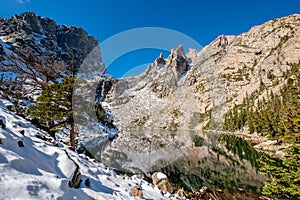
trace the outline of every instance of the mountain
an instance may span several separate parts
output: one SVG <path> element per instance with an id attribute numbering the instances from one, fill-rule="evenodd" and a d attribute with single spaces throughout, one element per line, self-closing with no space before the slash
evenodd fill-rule
<path id="1" fill-rule="evenodd" d="M 58 25 L 53 19 L 41 17 L 31 12 L 27 12 L 19 15 L 15 15 L 10 18 L 0 18 L 0 61 L 5 60 L 10 53 L 8 52 L 17 52 L 21 49 L 28 49 L 37 57 L 42 57 L 46 54 L 52 54 L 56 60 L 61 60 L 67 65 L 71 65 L 72 59 L 74 58 L 75 67 L 78 68 L 89 53 L 94 49 L 98 47 L 98 40 L 94 37 L 89 35 L 84 29 L 72 26 Z"/>
<path id="2" fill-rule="evenodd" d="M 285 17 L 271 20 L 261 25 L 253 27 L 247 32 L 239 35 L 221 35 L 200 51 L 191 48 L 186 55 L 182 46 L 172 50 L 170 55 L 166 59 L 161 55 L 151 64 L 145 72 L 138 76 L 100 81 L 98 93 L 99 98 L 110 105 L 110 111 L 115 118 L 115 122 L 121 130 L 135 130 L 143 128 L 150 129 L 167 129 L 171 130 L 180 129 L 222 129 L 225 113 L 236 104 L 241 104 L 244 98 L 259 90 L 259 94 L 256 98 L 266 97 L 267 92 L 278 93 L 280 88 L 285 82 L 284 72 L 290 68 L 289 63 L 297 63 L 300 58 L 300 14 Z"/>
<path id="3" fill-rule="evenodd" d="M 162 54 L 151 64 L 145 72 L 137 76 L 118 79 L 109 77 L 98 80 L 93 86 L 98 98 L 114 117 L 114 122 L 120 130 L 131 129 L 135 130 L 140 128 L 153 129 L 183 130 L 190 129 L 216 128 L 217 123 L 220 129 L 224 121 L 224 114 L 236 104 L 240 104 L 244 98 L 260 88 L 262 83 L 265 87 L 258 98 L 265 96 L 268 90 L 277 93 L 285 80 L 283 73 L 290 68 L 288 63 L 296 63 L 299 59 L 299 14 L 272 20 L 252 28 L 248 32 L 238 35 L 220 36 L 201 50 L 190 49 L 185 55 L 184 46 L 180 46 L 172 50 L 170 55 L 165 59 Z M 81 28 L 56 24 L 52 19 L 38 16 L 33 13 L 26 13 L 7 19 L 0 18 L 0 62 L 4 63 L 9 61 L 11 54 L 18 54 L 18 49 L 28 48 L 37 57 L 43 57 L 43 54 L 51 52 L 57 60 L 62 60 L 70 68 L 73 59 L 77 70 L 84 61 L 86 66 L 100 65 L 100 71 L 97 76 L 101 75 L 105 70 L 101 70 L 104 65 L 101 58 L 100 50 L 97 45 L 97 39 L 89 35 Z M 85 59 L 90 56 L 93 59 Z"/>
<path id="4" fill-rule="evenodd" d="M 268 99 L 271 93 L 280 95 L 282 89 L 289 79 L 288 72 L 292 67 L 291 63 L 298 63 L 300 59 L 300 14 L 295 14 L 290 16 L 272 20 L 258 26 L 252 27 L 248 32 L 229 36 L 221 35 L 201 50 L 190 49 L 186 55 L 182 45 L 172 50 L 170 55 L 164 59 L 162 54 L 149 66 L 145 72 L 137 76 L 117 79 L 113 78 L 98 80 L 97 96 L 102 102 L 103 107 L 114 116 L 114 123 L 121 132 L 111 145 L 101 150 L 103 162 L 132 172 L 141 171 L 147 172 L 155 170 L 158 166 L 162 167 L 168 165 L 184 154 L 184 158 L 190 162 L 196 162 L 189 153 L 203 150 L 194 146 L 195 142 L 192 133 L 201 135 L 202 130 L 208 131 L 204 137 L 206 143 L 214 145 L 212 149 L 221 145 L 218 136 L 214 139 L 214 131 L 224 132 L 225 118 L 228 111 L 250 98 L 254 103 L 253 107 L 247 109 L 256 109 L 259 100 Z M 285 147 L 277 145 L 273 154 L 283 155 L 281 150 Z M 248 125 L 238 128 L 239 132 L 248 133 Z M 259 136 L 263 133 L 259 133 L 249 136 L 264 141 Z M 275 149 L 266 143 L 272 143 L 268 141 L 264 144 L 266 149 Z M 145 160 L 142 165 L 140 160 Z"/>
<path id="5" fill-rule="evenodd" d="M 0 93 L 3 99 L 7 99 L 10 103 L 9 108 L 24 117 L 28 116 L 28 106 L 34 104 L 37 97 L 41 95 L 41 91 L 51 84 L 61 82 L 63 76 L 69 75 L 77 73 L 80 67 L 83 63 L 86 57 L 95 55 L 94 63 L 97 63 L 102 70 L 98 73 L 100 76 L 106 72 L 100 54 L 100 49 L 98 44 L 98 40 L 94 37 L 89 35 L 84 29 L 72 26 L 59 25 L 52 19 L 39 16 L 31 12 L 27 12 L 22 14 L 14 16 L 10 18 L 0 18 Z"/>

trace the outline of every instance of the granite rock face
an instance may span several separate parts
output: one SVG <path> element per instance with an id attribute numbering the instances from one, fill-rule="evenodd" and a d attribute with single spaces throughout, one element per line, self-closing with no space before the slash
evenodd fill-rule
<path id="1" fill-rule="evenodd" d="M 69 66 L 74 56 L 75 67 L 77 68 L 81 65 L 85 58 L 94 48 L 98 46 L 98 42 L 96 38 L 89 36 L 87 32 L 81 28 L 71 26 L 59 25 L 52 19 L 39 16 L 31 12 L 27 12 L 22 14 L 14 16 L 8 19 L 0 18 L 0 39 L 7 44 L 12 51 L 17 52 L 17 49 L 28 48 L 37 56 L 41 56 L 46 53 L 51 53 L 55 55 L 57 60 L 63 60 Z M 0 47 L 0 56 L 4 53 Z"/>
<path id="2" fill-rule="evenodd" d="M 189 69 L 188 61 L 186 56 L 182 45 L 181 45 L 177 48 L 172 50 L 171 53 L 166 62 L 167 66 L 171 68 L 175 77 L 178 79 L 181 75 Z"/>

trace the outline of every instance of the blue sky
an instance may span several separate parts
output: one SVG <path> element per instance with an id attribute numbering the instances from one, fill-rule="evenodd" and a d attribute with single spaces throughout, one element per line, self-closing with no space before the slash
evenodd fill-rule
<path id="1" fill-rule="evenodd" d="M 59 24 L 64 24 L 83 27 L 89 34 L 97 37 L 100 43 L 106 40 L 110 37 L 123 31 L 135 28 L 148 27 L 159 27 L 171 29 L 187 35 L 195 40 L 203 46 L 207 45 L 219 35 L 224 34 L 238 34 L 248 31 L 252 26 L 257 25 L 271 19 L 288 15 L 295 13 L 300 13 L 300 0 L 265 0 L 239 1 L 235 0 L 219 1 L 213 1 L 187 0 L 183 1 L 175 0 L 171 1 L 161 0 L 108 0 L 104 1 L 100 0 L 88 0 L 84 1 L 74 0 L 70 1 L 66 0 L 0 0 L 0 17 L 7 17 L 27 11 L 31 11 L 35 12 L 39 15 L 52 18 Z M 122 56 L 110 65 L 108 69 L 115 76 L 121 76 L 134 67 L 143 64 L 152 62 L 159 55 L 159 50 L 138 50 Z M 164 52 L 164 56 L 167 56 L 167 52 Z"/>

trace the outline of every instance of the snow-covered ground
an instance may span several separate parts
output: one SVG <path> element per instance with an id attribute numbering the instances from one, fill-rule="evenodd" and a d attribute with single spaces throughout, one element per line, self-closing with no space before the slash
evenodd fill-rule
<path id="1" fill-rule="evenodd" d="M 91 199 L 107 200 L 116 199 L 136 199 L 129 195 L 130 189 L 137 184 L 141 184 L 145 199 L 169 199 L 166 197 L 162 196 L 160 191 L 151 187 L 150 184 L 138 178 L 123 178 L 110 169 L 106 168 L 103 164 L 90 159 L 83 155 L 79 155 L 68 148 L 68 146 L 61 144 L 54 146 L 52 142 L 47 142 L 36 137 L 36 135 L 42 135 L 48 137 L 46 133 L 36 128 L 28 121 L 7 110 L 1 99 L 0 102 L 0 119 L 6 123 L 6 128 L 0 128 L 0 136 L 1 140 L 0 147 L 0 199 L 76 199 L 80 200 Z M 69 180 L 71 179 L 76 168 L 74 161 L 79 165 L 82 176 L 82 181 L 79 189 L 70 188 L 68 185 Z M 85 185 L 85 179 L 89 179 L 91 183 L 89 187 Z M 24 147 L 18 147 L 18 141 L 23 141 Z M 25 130 L 24 136 L 18 131 Z"/>

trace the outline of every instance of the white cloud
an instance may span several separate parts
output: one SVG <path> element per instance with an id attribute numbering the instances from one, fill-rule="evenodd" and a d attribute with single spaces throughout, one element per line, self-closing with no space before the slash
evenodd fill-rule
<path id="1" fill-rule="evenodd" d="M 17 0 L 17 2 L 23 4 L 30 3 L 30 0 Z"/>

